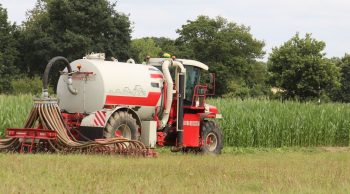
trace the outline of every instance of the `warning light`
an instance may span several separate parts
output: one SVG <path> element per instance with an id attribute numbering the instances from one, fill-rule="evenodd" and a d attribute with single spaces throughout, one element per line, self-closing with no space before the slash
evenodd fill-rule
<path id="1" fill-rule="evenodd" d="M 171 58 L 171 55 L 168 53 L 164 53 L 163 56 L 165 58 Z"/>
<path id="2" fill-rule="evenodd" d="M 77 64 L 77 67 L 80 72 L 81 66 L 82 68 L 81 64 Z"/>

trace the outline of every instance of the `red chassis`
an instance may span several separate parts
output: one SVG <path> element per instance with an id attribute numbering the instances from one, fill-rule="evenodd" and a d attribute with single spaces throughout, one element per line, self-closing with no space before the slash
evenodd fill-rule
<path id="1" fill-rule="evenodd" d="M 27 128 L 10 128 L 6 129 L 6 137 L 11 138 L 18 138 L 22 140 L 21 144 L 20 153 L 23 153 L 26 146 L 29 150 L 27 151 L 32 154 L 33 149 L 36 145 L 36 140 L 56 140 L 57 138 L 57 133 L 54 131 L 41 129 Z"/>

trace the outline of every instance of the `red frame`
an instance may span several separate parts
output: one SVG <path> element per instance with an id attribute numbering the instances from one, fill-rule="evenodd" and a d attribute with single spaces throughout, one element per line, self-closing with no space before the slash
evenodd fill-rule
<path id="1" fill-rule="evenodd" d="M 9 128 L 7 129 L 6 130 L 6 137 L 11 138 L 19 138 L 23 139 L 21 143 L 20 152 L 20 153 L 24 153 L 24 148 L 27 147 L 29 148 L 29 153 L 32 153 L 33 149 L 34 148 L 36 143 L 35 140 L 56 140 L 57 138 L 57 133 L 56 131 L 40 129 L 30 128 Z M 30 140 L 28 144 L 28 141 L 25 140 Z"/>
<path id="2" fill-rule="evenodd" d="M 196 104 L 196 100 L 200 98 L 201 96 L 203 99 L 203 101 L 199 105 L 198 107 L 204 108 L 206 96 L 207 95 L 206 93 L 208 86 L 206 85 L 196 85 L 194 89 L 194 94 L 192 98 L 192 106 L 193 108 L 197 108 Z M 198 94 L 198 92 L 200 89 L 204 89 L 204 93 L 202 94 Z"/>
<path id="3" fill-rule="evenodd" d="M 57 132 L 50 130 L 39 129 L 33 128 L 9 128 L 7 129 L 6 130 L 6 137 L 13 138 L 23 138 L 30 139 L 34 138 L 35 139 L 39 139 L 52 140 L 57 138 Z"/>
<path id="4" fill-rule="evenodd" d="M 184 120 L 183 139 L 183 145 L 186 147 L 199 147 L 200 145 L 200 115 L 198 114 L 186 114 L 185 112 L 184 116 Z"/>
<path id="5" fill-rule="evenodd" d="M 79 129 L 81 124 L 82 119 L 86 116 L 86 115 L 79 113 L 72 113 L 74 114 L 68 113 L 61 113 L 62 117 L 64 121 L 71 133 L 74 137 L 75 139 L 79 139 L 79 133 L 75 132 L 77 131 L 71 130 L 74 128 Z"/>

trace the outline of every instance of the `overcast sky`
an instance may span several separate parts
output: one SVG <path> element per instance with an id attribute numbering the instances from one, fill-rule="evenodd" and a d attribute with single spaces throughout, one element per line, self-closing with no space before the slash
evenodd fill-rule
<path id="1" fill-rule="evenodd" d="M 314 37 L 327 43 L 326 52 L 329 57 L 333 56 L 342 57 L 346 52 L 350 53 L 350 0 L 119 0 L 117 10 L 126 14 L 130 14 L 130 18 L 133 23 L 133 38 L 138 38 L 148 36 L 162 36 L 172 38 L 177 38 L 176 30 L 188 20 L 193 20 L 199 15 L 206 15 L 214 17 L 219 15 L 237 23 L 246 25 L 251 27 L 251 32 L 257 39 L 264 40 L 266 44 L 265 51 L 270 52 L 272 47 L 278 46 L 289 39 L 297 32 L 303 35 L 306 33 L 312 33 Z M 34 7 L 36 0 L 0 0 L 0 4 L 8 10 L 9 20 L 19 23 L 25 20 L 25 11 Z"/>

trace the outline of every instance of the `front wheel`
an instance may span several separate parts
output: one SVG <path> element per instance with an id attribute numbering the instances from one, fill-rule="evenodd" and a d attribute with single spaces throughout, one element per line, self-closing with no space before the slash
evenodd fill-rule
<path id="1" fill-rule="evenodd" d="M 202 153 L 213 154 L 220 154 L 223 147 L 223 137 L 222 133 L 220 129 L 216 123 L 212 121 L 205 121 L 202 123 L 201 130 L 201 139 L 202 143 L 201 150 Z"/>

